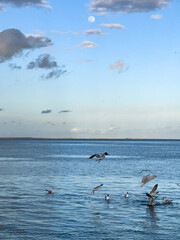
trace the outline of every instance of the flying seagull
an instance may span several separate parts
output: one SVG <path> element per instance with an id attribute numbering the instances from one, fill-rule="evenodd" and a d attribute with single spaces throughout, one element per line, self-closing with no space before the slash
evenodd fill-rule
<path id="1" fill-rule="evenodd" d="M 153 206 L 157 204 L 155 203 L 154 199 L 150 194 L 146 193 L 146 197 L 147 196 L 149 200 L 148 199 L 148 204 L 149 206 Z"/>
<path id="2" fill-rule="evenodd" d="M 143 169 L 145 170 L 142 170 L 138 173 L 140 174 L 145 171 L 148 172 L 149 172 L 153 173 L 149 170 Z"/>
<path id="3" fill-rule="evenodd" d="M 140 186 L 142 187 L 144 185 L 148 182 L 152 180 L 158 176 L 153 175 L 151 176 L 149 175 L 145 175 L 142 179 L 141 185 Z"/>
<path id="4" fill-rule="evenodd" d="M 95 154 L 89 157 L 89 159 L 91 159 L 95 157 L 96 157 L 98 162 L 99 162 L 105 158 L 106 157 L 104 156 L 109 154 L 106 152 L 104 153 L 100 156 L 99 154 Z"/>
<path id="5" fill-rule="evenodd" d="M 156 192 L 158 185 L 159 184 L 155 184 L 153 188 L 150 193 L 151 196 L 153 196 L 159 193 L 160 192 Z"/>
<path id="6" fill-rule="evenodd" d="M 103 186 L 103 184 L 102 184 L 98 186 L 93 189 L 91 193 L 95 194 L 93 193 L 99 189 L 99 188 Z"/>
<path id="7" fill-rule="evenodd" d="M 54 194 L 54 189 L 53 188 L 50 190 L 46 189 L 45 192 L 46 190 L 48 194 Z"/>
<path id="8" fill-rule="evenodd" d="M 174 200 L 167 200 L 166 197 L 163 197 L 163 203 L 165 204 L 169 204 Z"/>

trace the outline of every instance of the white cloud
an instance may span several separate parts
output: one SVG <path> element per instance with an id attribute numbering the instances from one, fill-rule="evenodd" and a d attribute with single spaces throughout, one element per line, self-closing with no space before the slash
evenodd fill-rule
<path id="1" fill-rule="evenodd" d="M 72 128 L 71 131 L 73 133 L 79 133 L 81 130 L 80 129 L 75 127 L 76 128 Z"/>
<path id="2" fill-rule="evenodd" d="M 99 29 L 88 29 L 90 30 L 86 30 L 85 33 L 87 35 L 107 35 L 104 33 Z"/>
<path id="3" fill-rule="evenodd" d="M 154 14 L 156 15 L 151 15 L 151 19 L 156 20 L 162 19 L 163 17 L 163 16 L 159 14 Z"/>
<path id="4" fill-rule="evenodd" d="M 90 9 L 91 10 L 99 13 L 100 12 L 123 12 L 127 13 L 140 12 L 147 12 L 163 8 L 168 6 L 168 3 L 172 0 L 108 0 L 110 1 L 104 0 L 91 0 Z"/>
<path id="5" fill-rule="evenodd" d="M 108 28 L 114 28 L 123 29 L 126 27 L 120 24 L 101 24 L 101 26 Z"/>
<path id="6" fill-rule="evenodd" d="M 91 48 L 96 47 L 96 43 L 89 41 L 85 41 L 83 42 L 78 45 L 78 47 L 83 48 Z"/>

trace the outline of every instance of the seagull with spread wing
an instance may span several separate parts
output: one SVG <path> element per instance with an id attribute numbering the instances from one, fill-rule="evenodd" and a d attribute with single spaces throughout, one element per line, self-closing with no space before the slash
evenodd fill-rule
<path id="1" fill-rule="evenodd" d="M 101 155 L 97 154 L 95 154 L 89 157 L 89 159 L 91 159 L 95 157 L 96 157 L 98 162 L 99 162 L 104 159 L 107 154 L 108 156 L 108 153 L 106 152 Z"/>
<path id="2" fill-rule="evenodd" d="M 153 176 L 147 175 L 145 175 L 142 179 L 140 187 L 141 186 L 142 187 L 144 185 L 148 182 L 152 180 L 158 176 L 154 175 L 151 175 Z"/>
<path id="3" fill-rule="evenodd" d="M 94 192 L 98 190 L 99 188 L 103 186 L 103 184 L 100 184 L 100 185 L 94 188 L 91 193 L 94 194 Z"/>

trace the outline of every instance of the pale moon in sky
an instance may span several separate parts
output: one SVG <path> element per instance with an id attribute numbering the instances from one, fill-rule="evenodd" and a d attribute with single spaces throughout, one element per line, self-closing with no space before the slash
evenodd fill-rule
<path id="1" fill-rule="evenodd" d="M 95 21 L 95 17 L 93 16 L 89 16 L 88 19 L 89 22 L 92 23 Z"/>

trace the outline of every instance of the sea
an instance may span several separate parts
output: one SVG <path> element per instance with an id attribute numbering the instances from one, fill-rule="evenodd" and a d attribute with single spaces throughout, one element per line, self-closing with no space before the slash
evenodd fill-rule
<path id="1" fill-rule="evenodd" d="M 0 139 L 0 239 L 5 240 L 65 240 L 115 240 L 119 239 L 124 240 L 167 240 L 180 239 L 180 140 L 142 140 L 122 139 L 118 140 L 100 139 Z M 155 184 L 158 184 L 158 195 L 155 206 L 148 206 L 148 199 L 145 193 L 149 193 Z M 142 178 L 148 174 L 158 176 L 143 186 L 140 186 Z M 105 152 L 109 154 L 99 163 L 95 158 L 89 159 L 90 156 L 96 153 L 101 154 Z M 163 204 L 163 197 L 174 201 L 170 204 Z M 48 194 L 46 189 L 54 188 L 54 194 Z M 93 187 L 104 185 L 92 194 Z M 111 199 L 105 202 L 105 197 L 108 193 Z M 127 191 L 129 195 L 128 199 L 124 197 Z"/>

